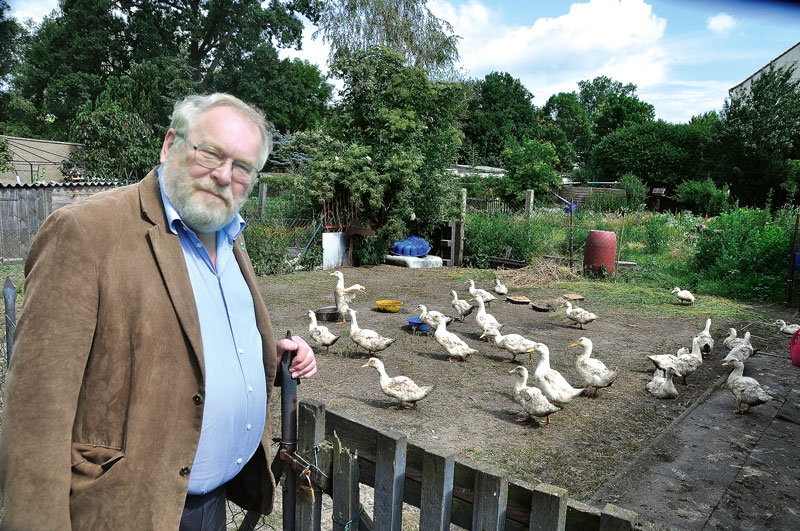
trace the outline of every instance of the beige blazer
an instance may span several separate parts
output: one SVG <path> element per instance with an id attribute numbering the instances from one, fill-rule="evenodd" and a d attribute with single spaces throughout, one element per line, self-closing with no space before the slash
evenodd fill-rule
<path id="1" fill-rule="evenodd" d="M 168 230 L 155 170 L 139 183 L 99 194 L 54 212 L 41 227 L 28 255 L 23 307 L 15 334 L 14 351 L 7 378 L 0 451 L 0 484 L 4 497 L 3 529 L 85 529 L 178 530 L 202 422 L 204 389 L 203 350 L 194 297 L 178 237 Z M 269 470 L 270 421 L 268 416 L 260 447 L 241 473 L 228 484 L 228 498 L 245 508 L 266 514 L 271 512 L 275 482 Z M 257 288 L 256 277 L 240 236 L 235 245 L 235 255 L 252 294 L 262 342 L 268 397 L 272 394 L 277 363 L 274 339 L 268 313 Z"/>

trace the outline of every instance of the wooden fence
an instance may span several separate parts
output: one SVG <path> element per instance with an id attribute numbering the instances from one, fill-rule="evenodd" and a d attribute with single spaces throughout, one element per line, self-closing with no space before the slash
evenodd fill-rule
<path id="1" fill-rule="evenodd" d="M 24 262 L 31 244 L 38 230 L 48 215 L 59 208 L 83 199 L 100 191 L 113 188 L 114 184 L 104 183 L 52 183 L 48 184 L 22 185 L 0 185 L 0 262 Z"/>
<path id="2" fill-rule="evenodd" d="M 420 508 L 419 528 L 426 530 L 448 530 L 451 523 L 469 530 L 632 530 L 638 518 L 637 513 L 609 504 L 601 510 L 567 498 L 567 490 L 545 484 L 534 486 L 509 479 L 502 470 L 457 459 L 451 454 L 413 444 L 401 433 L 390 429 L 376 430 L 342 414 L 326 411 L 323 402 L 303 401 L 298 406 L 298 445 L 295 455 L 281 454 L 280 458 L 290 461 L 300 476 L 295 515 L 297 529 L 319 530 L 321 525 L 322 493 L 332 496 L 334 531 L 375 530 L 398 531 L 402 529 L 403 503 Z M 371 516 L 365 512 L 359 497 L 360 483 L 374 488 L 374 508 Z"/>

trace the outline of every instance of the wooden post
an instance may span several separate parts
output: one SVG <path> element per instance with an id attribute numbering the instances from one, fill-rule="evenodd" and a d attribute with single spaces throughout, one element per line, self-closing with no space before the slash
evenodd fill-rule
<path id="1" fill-rule="evenodd" d="M 461 267 L 463 264 L 464 231 L 466 213 L 467 193 L 466 189 L 462 188 L 460 193 L 461 197 L 460 214 L 459 219 L 455 224 L 453 239 L 453 259 L 454 265 Z"/>
<path id="2" fill-rule="evenodd" d="M 9 364 L 12 356 L 14 332 L 16 324 L 15 317 L 16 295 L 17 295 L 16 288 L 8 275 L 4 285 L 3 291 L 5 306 L 6 346 L 7 344 L 7 365 Z"/>
<path id="3" fill-rule="evenodd" d="M 420 529 L 435 531 L 448 531 L 450 527 L 452 504 L 454 469 L 454 454 L 443 454 L 429 450 L 423 456 L 423 469 L 420 508 Z"/>
<path id="4" fill-rule="evenodd" d="M 618 243 L 618 250 L 614 267 L 614 282 L 616 285 L 617 277 L 617 273 L 619 265 L 621 258 L 621 251 L 622 243 L 624 235 L 625 223 L 625 214 L 623 211 L 622 216 L 622 225 L 620 237 Z"/>
<path id="5" fill-rule="evenodd" d="M 638 518 L 638 514 L 634 512 L 609 503 L 603 509 L 601 514 L 600 527 L 600 531 L 632 531 Z"/>
<path id="6" fill-rule="evenodd" d="M 317 458 L 316 447 L 324 441 L 325 429 L 325 404 L 317 401 L 301 401 L 298 408 L 298 443 L 297 454 L 307 462 L 327 473 L 327 468 L 321 468 Z M 321 531 L 322 489 L 312 484 L 309 488 L 309 481 L 301 473 L 296 509 L 296 520 L 298 529 L 314 531 Z"/>
<path id="7" fill-rule="evenodd" d="M 379 523 L 381 529 L 389 531 L 402 531 L 402 519 L 404 484 L 406 467 L 406 460 L 407 438 L 405 434 L 389 429 L 381 431 L 377 438 L 377 444 L 374 498 L 374 520 Z"/>
<path id="8" fill-rule="evenodd" d="M 258 198 L 258 217 L 263 218 L 265 214 L 265 206 L 267 194 L 267 184 L 264 180 L 259 182 Z"/>
<path id="9" fill-rule="evenodd" d="M 798 228 L 800 224 L 800 213 L 798 213 L 796 217 L 796 221 L 793 236 L 791 251 L 789 270 L 789 276 L 787 282 L 786 302 L 785 303 L 786 307 L 791 306 L 793 294 L 793 286 L 795 271 L 795 267 L 797 247 Z"/>
<path id="10" fill-rule="evenodd" d="M 535 489 L 532 496 L 531 513 L 529 531 L 564 531 L 566 523 L 567 497 L 567 490 L 559 487 L 541 483 Z"/>
<path id="11" fill-rule="evenodd" d="M 472 529 L 486 531 L 503 531 L 505 523 L 507 501 L 508 479 L 505 473 L 497 468 L 482 465 L 476 470 L 474 488 L 474 500 L 472 512 Z"/>
<path id="12" fill-rule="evenodd" d="M 525 217 L 529 217 L 532 215 L 534 203 L 534 190 L 526 190 L 525 203 Z"/>
<path id="13" fill-rule="evenodd" d="M 333 479 L 333 505 L 332 514 L 334 531 L 349 531 L 360 528 L 358 523 L 362 508 L 359 499 L 359 479 L 357 454 L 351 454 L 347 449 L 343 448 L 338 435 L 334 432 Z"/>

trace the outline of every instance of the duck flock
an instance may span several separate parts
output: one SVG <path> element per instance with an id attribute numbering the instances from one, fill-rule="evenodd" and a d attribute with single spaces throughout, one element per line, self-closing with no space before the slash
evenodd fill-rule
<path id="1" fill-rule="evenodd" d="M 457 290 L 450 290 L 455 317 L 451 317 L 420 304 L 420 321 L 434 329 L 433 337 L 453 363 L 464 362 L 479 353 L 455 333 L 448 330 L 447 326 L 456 319 L 463 323 L 469 318 L 474 320 L 483 340 L 511 355 L 505 362 L 514 363 L 519 355 L 532 364 L 534 352 L 539 357 L 532 375 L 524 365 L 518 365 L 508 373 L 516 377 L 510 397 L 518 404 L 525 415 L 516 420 L 521 422 L 530 421 L 533 417 L 544 418 L 543 424 L 549 424 L 551 414 L 558 412 L 580 395 L 596 397 L 600 389 L 611 386 L 617 378 L 618 370 L 608 368 L 602 361 L 593 357 L 593 342 L 587 337 L 581 337 L 569 345 L 581 349 L 574 366 L 581 380 L 575 387 L 558 371 L 550 367 L 550 351 L 547 345 L 516 333 L 503 334 L 504 323 L 500 323 L 487 309 L 497 298 L 508 294 L 508 288 L 497 278 L 491 292 L 477 287 L 472 279 L 466 281 L 468 295 L 460 299 Z M 334 295 L 337 309 L 344 323 L 346 314 L 350 319 L 350 340 L 369 354 L 370 358 L 362 367 L 374 367 L 379 374 L 380 389 L 388 396 L 397 400 L 396 408 L 400 409 L 407 405 L 415 409 L 418 402 L 430 394 L 435 387 L 417 385 L 412 379 L 401 375 L 390 377 L 376 354 L 389 348 L 396 341 L 373 330 L 359 327 L 357 312 L 349 306 L 357 294 L 366 292 L 366 288 L 358 283 L 346 288 L 341 271 L 335 271 L 330 274 L 337 277 Z M 707 319 L 704 327 L 692 340 L 691 350 L 683 346 L 674 354 L 652 355 L 648 357 L 655 367 L 652 378 L 646 385 L 646 390 L 656 398 L 673 399 L 679 395 L 672 378 L 679 377 L 686 385 L 686 378 L 702 366 L 704 357 L 711 353 L 715 343 L 711 333 L 711 319 Z M 751 408 L 773 399 L 755 379 L 743 376 L 744 365 L 754 352 L 749 331 L 741 339 L 731 327 L 722 345 L 729 351 L 721 364 L 732 369 L 726 385 L 736 400 L 736 414 L 748 413 Z M 325 326 L 318 324 L 314 311 L 309 310 L 309 333 L 312 343 L 327 350 L 340 338 Z M 597 315 L 565 301 L 562 306 L 566 319 L 581 329 L 598 319 Z M 695 298 L 690 292 L 676 287 L 671 292 L 683 304 L 695 304 Z M 794 334 L 800 327 L 778 320 L 774 324 L 783 333 Z"/>

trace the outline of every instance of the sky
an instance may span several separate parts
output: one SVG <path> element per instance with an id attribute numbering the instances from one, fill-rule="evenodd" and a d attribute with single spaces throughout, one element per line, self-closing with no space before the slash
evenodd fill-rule
<path id="1" fill-rule="evenodd" d="M 428 5 L 436 16 L 449 22 L 459 37 L 460 67 L 466 77 L 480 79 L 492 71 L 507 72 L 519 79 L 534 96 L 533 103 L 542 107 L 553 93 L 578 91 L 577 82 L 605 75 L 617 81 L 636 84 L 639 98 L 654 105 L 656 117 L 674 123 L 685 123 L 694 115 L 721 109 L 729 90 L 800 41 L 800 6 L 792 2 L 745 0 L 591 0 L 582 1 L 536 0 L 430 0 Z M 307 23 L 301 50 L 282 50 L 283 57 L 300 57 L 320 66 L 325 73 L 328 50 L 321 38 L 312 39 L 315 28 Z M 20 19 L 31 18 L 39 20 L 57 6 L 56 0 L 10 0 L 10 14 Z"/>

